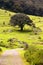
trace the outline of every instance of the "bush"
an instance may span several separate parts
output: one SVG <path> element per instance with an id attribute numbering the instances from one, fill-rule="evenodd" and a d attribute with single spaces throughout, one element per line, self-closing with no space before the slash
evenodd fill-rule
<path id="1" fill-rule="evenodd" d="M 2 52 L 2 48 L 0 48 L 1 53 Z"/>
<path id="2" fill-rule="evenodd" d="M 5 26 L 5 22 L 3 22 L 4 27 Z"/>

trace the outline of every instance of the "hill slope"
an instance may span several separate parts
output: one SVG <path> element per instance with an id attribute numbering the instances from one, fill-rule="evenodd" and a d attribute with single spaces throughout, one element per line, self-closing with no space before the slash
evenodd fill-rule
<path id="1" fill-rule="evenodd" d="M 0 7 L 4 8 L 3 7 L 6 9 L 17 12 L 23 12 L 28 14 L 37 15 L 42 15 L 43 17 L 43 0 L 0 0 Z"/>
<path id="2" fill-rule="evenodd" d="M 36 16 L 31 16 L 29 15 L 30 18 L 35 23 L 36 27 L 40 28 L 42 30 L 42 32 L 40 31 L 37 32 L 37 34 L 34 33 L 32 30 L 32 28 L 26 25 L 26 26 L 24 26 L 24 31 L 23 32 L 17 31 L 21 29 L 17 27 L 13 27 L 9 25 L 10 19 L 12 15 L 17 14 L 6 10 L 2 10 L 0 9 L 0 42 L 2 43 L 0 44 L 2 47 L 8 47 L 9 48 L 10 47 L 10 48 L 19 48 L 19 47 L 23 47 L 23 45 L 21 44 L 21 42 L 24 42 L 29 44 L 35 44 L 36 47 L 37 43 L 39 43 L 38 47 L 42 47 L 43 48 L 43 17 L 39 17 L 39 16 L 36 17 Z M 11 39 L 14 41 L 11 43 L 11 46 L 9 41 Z M 5 25 L 2 23 L 5 22 Z M 9 14 L 11 15 L 9 16 Z M 40 38 L 42 38 L 40 39 Z M 34 40 L 36 40 L 34 41 Z M 36 43 L 36 44 L 35 43 Z"/>

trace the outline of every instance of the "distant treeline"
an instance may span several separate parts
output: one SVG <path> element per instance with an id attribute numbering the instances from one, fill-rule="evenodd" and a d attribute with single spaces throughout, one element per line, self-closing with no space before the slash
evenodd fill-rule
<path id="1" fill-rule="evenodd" d="M 26 0 L 0 0 L 0 8 L 8 10 L 15 12 L 19 12 L 28 14 L 33 15 L 43 16 L 43 8 L 39 7 L 39 8 L 35 6 L 34 7 L 34 3 L 33 1 L 33 5 L 29 5 L 31 4 L 30 0 L 27 0 L 27 3 Z M 30 3 L 29 4 L 29 2 L 30 2 Z"/>

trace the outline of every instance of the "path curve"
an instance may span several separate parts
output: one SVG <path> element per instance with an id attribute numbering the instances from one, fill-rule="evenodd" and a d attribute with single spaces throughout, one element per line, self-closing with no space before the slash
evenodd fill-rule
<path id="1" fill-rule="evenodd" d="M 11 49 L 13 50 L 8 50 L 4 52 L 0 58 L 0 65 L 24 65 L 24 64 L 18 52 L 17 53 L 17 49 Z M 21 48 L 21 50 L 22 50 L 22 49 Z"/>

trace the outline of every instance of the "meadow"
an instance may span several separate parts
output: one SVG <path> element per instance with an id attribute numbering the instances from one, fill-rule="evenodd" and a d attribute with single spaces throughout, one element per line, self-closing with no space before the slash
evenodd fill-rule
<path id="1" fill-rule="evenodd" d="M 17 38 L 18 40 L 27 42 L 28 44 L 35 43 L 43 42 L 43 17 L 36 16 L 28 15 L 33 22 L 34 22 L 37 28 L 38 26 L 41 30 L 42 31 L 37 31 L 39 32 L 35 35 L 36 34 L 32 31 L 32 27 L 30 27 L 26 25 L 25 24 L 24 31 L 22 32 L 19 31 L 20 28 L 11 26 L 9 24 L 10 19 L 12 15 L 17 14 L 15 13 L 4 10 L 1 10 L 0 8 L 0 42 L 2 38 L 3 39 L 4 44 L 7 44 L 7 40 L 10 38 Z M 38 38 L 41 37 L 41 39 Z M 5 23 L 5 24 L 4 25 L 4 23 Z"/>
<path id="2" fill-rule="evenodd" d="M 34 32 L 32 28 L 33 27 L 31 27 L 27 25 L 24 26 L 24 30 L 25 31 L 21 32 L 19 27 L 18 26 L 14 27 L 9 25 L 11 17 L 12 16 L 15 14 L 16 14 L 16 13 L 5 10 L 1 10 L 0 8 L 0 49 L 1 47 L 3 52 L 4 51 L 7 49 L 20 48 L 24 48 L 24 45 L 20 43 L 25 42 L 29 45 L 33 45 L 37 47 L 38 48 L 39 48 L 43 49 L 43 17 L 36 16 L 28 15 L 30 18 L 35 24 L 37 28 L 40 28 L 39 32 L 38 30 L 37 33 Z M 19 50 L 20 54 L 25 53 L 22 51 L 21 53 Z M 11 40 L 12 40 L 12 41 L 11 42 Z"/>

